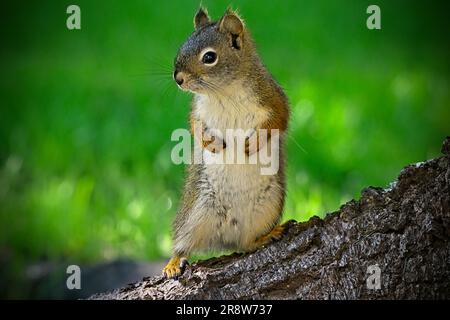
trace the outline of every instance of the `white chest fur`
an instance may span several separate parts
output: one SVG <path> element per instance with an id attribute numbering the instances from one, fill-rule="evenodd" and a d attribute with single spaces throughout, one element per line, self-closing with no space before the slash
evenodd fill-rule
<path id="1" fill-rule="evenodd" d="M 199 95 L 195 96 L 194 109 L 195 115 L 204 122 L 209 129 L 215 131 L 220 136 L 225 133 L 225 129 L 250 129 L 255 128 L 267 120 L 269 115 L 267 110 L 261 107 L 259 103 L 253 95 L 242 87 L 235 86 L 236 87 L 228 90 L 234 94 L 217 96 Z"/>

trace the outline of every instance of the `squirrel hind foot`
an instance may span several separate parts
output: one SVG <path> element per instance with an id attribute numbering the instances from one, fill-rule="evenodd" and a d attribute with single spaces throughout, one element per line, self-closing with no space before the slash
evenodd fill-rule
<path id="1" fill-rule="evenodd" d="M 168 279 L 178 279 L 179 276 L 182 275 L 188 262 L 186 258 L 175 255 L 175 256 L 172 257 L 164 268 L 162 272 L 164 276 Z"/>
<path id="2" fill-rule="evenodd" d="M 255 247 L 257 248 L 278 240 L 279 240 L 284 236 L 287 231 L 288 227 L 287 223 L 283 223 L 285 224 L 278 225 L 273 228 L 269 233 L 256 239 L 255 242 Z"/>

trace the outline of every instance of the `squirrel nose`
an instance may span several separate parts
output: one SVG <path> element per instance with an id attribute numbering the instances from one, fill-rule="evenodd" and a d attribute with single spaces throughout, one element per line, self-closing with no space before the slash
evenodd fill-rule
<path id="1" fill-rule="evenodd" d="M 180 86 L 183 84 L 184 80 L 184 74 L 181 72 L 175 71 L 174 74 L 174 78 L 177 84 Z"/>

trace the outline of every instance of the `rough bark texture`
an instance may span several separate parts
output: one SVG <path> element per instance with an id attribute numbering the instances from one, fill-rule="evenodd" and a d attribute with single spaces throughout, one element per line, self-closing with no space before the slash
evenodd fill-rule
<path id="1" fill-rule="evenodd" d="M 387 189 L 369 187 L 363 190 L 360 200 L 352 200 L 341 207 L 339 211 L 329 214 L 323 220 L 315 217 L 304 223 L 291 222 L 287 234 L 281 240 L 250 254 L 235 254 L 198 262 L 189 267 L 179 280 L 166 280 L 161 277 L 146 278 L 141 282 L 107 293 L 94 295 L 92 299 L 437 299 L 450 299 L 450 138 L 446 138 L 442 150 L 445 156 L 406 167 L 395 182 Z M 376 269 L 376 264 L 379 268 L 381 289 L 369 289 L 367 285 L 368 271 Z"/>

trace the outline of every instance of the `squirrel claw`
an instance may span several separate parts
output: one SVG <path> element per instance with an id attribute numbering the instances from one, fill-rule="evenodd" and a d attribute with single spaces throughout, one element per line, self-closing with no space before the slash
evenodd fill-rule
<path id="1" fill-rule="evenodd" d="M 168 263 L 164 268 L 162 272 L 164 276 L 168 279 L 178 279 L 178 278 L 183 272 L 185 268 L 185 267 L 188 263 L 186 258 L 182 258 L 177 256 L 173 256 Z"/>
<path id="2" fill-rule="evenodd" d="M 285 232 L 286 231 L 284 226 L 278 225 L 272 230 L 270 234 L 271 240 L 277 240 L 281 239 Z"/>

